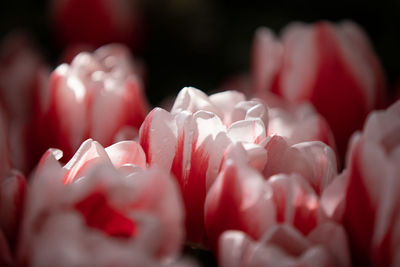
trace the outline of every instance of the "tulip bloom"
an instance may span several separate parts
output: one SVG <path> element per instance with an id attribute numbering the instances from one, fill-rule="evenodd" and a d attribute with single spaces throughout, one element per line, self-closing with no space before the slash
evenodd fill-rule
<path id="1" fill-rule="evenodd" d="M 201 243 L 204 239 L 204 201 L 208 190 L 217 176 L 224 158 L 224 154 L 229 145 L 233 143 L 242 143 L 245 149 L 246 159 L 252 166 L 260 168 L 264 166 L 266 158 L 266 152 L 263 146 L 266 135 L 265 125 L 268 119 L 265 107 L 257 101 L 246 101 L 241 93 L 230 91 L 209 96 L 194 88 L 184 88 L 178 95 L 171 112 L 156 108 L 147 116 L 140 130 L 140 142 L 146 154 L 147 164 L 156 165 L 171 172 L 176 178 L 180 186 L 186 209 L 186 221 L 187 239 L 192 242 Z"/>
<path id="2" fill-rule="evenodd" d="M 214 246 L 220 234 L 227 230 L 240 230 L 257 240 L 274 225 L 282 223 L 290 224 L 303 234 L 307 234 L 328 217 L 320 207 L 320 197 L 331 184 L 337 174 L 335 157 L 333 151 L 327 146 L 320 142 L 301 143 L 289 148 L 283 138 L 274 136 L 266 146 L 268 158 L 264 172 L 267 173 L 265 177 L 259 172 L 245 163 L 243 152 L 234 147 L 228 153 L 222 170 L 208 192 L 205 205 L 205 222 L 207 237 Z"/>
<path id="3" fill-rule="evenodd" d="M 38 137 L 39 143 L 35 154 L 42 153 L 49 147 L 55 147 L 61 149 L 67 157 L 71 157 L 73 153 L 86 138 L 95 138 L 104 146 L 111 145 L 119 132 L 127 129 L 138 130 L 147 112 L 147 102 L 143 95 L 140 81 L 135 73 L 135 67 L 130 60 L 127 49 L 118 45 L 108 45 L 100 48 L 93 53 L 81 53 L 75 57 L 71 64 L 61 64 L 51 75 L 47 94 L 42 94 L 41 107 L 42 113 L 39 117 L 39 132 Z"/>
<path id="4" fill-rule="evenodd" d="M 145 156 L 139 144 L 132 141 L 120 142 L 104 149 L 98 142 L 86 140 L 75 155 L 63 168 L 58 161 L 62 154 L 60 150 L 49 150 L 43 156 L 34 175 L 27 199 L 18 254 L 19 263 L 35 266 L 51 266 L 60 261 L 67 265 L 90 265 L 107 266 L 111 265 L 160 264 L 165 260 L 174 258 L 179 251 L 183 237 L 183 208 L 176 184 L 168 173 L 155 168 L 145 169 Z"/>
<path id="5" fill-rule="evenodd" d="M 327 120 L 334 134 L 340 155 L 344 155 L 349 137 L 355 130 L 360 129 L 367 114 L 376 107 L 383 104 L 385 82 L 383 72 L 367 38 L 360 28 L 354 23 L 346 21 L 336 25 L 326 22 L 321 22 L 311 25 L 297 23 L 289 25 L 283 32 L 281 40 L 277 40 L 273 33 L 266 29 L 259 29 L 256 34 L 253 46 L 252 67 L 252 85 L 257 95 L 263 99 L 265 91 L 271 91 L 294 103 L 310 101 Z"/>
<path id="6" fill-rule="evenodd" d="M 348 156 L 347 170 L 344 176 L 345 181 L 340 188 L 345 191 L 344 215 L 343 222 L 349 235 L 353 254 L 354 264 L 362 266 L 399 266 L 400 260 L 398 252 L 400 248 L 400 166 L 400 102 L 398 101 L 386 110 L 373 112 L 368 117 L 362 133 L 355 135 Z"/>
<path id="7" fill-rule="evenodd" d="M 289 267 L 293 266 L 332 266 L 343 267 L 350 266 L 350 259 L 346 234 L 343 228 L 339 225 L 332 222 L 326 222 L 315 229 L 307 235 L 303 235 L 294 228 L 288 225 L 277 225 L 273 228 L 264 234 L 260 240 L 254 240 L 243 232 L 237 231 L 228 231 L 223 234 L 219 243 L 219 262 L 221 267 L 232 267 L 281 266 L 285 266 Z"/>

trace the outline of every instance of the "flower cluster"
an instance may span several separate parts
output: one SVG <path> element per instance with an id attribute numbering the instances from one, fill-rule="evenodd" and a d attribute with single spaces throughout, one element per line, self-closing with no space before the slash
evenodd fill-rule
<path id="1" fill-rule="evenodd" d="M 170 109 L 156 107 L 150 111 L 143 89 L 140 67 L 123 45 L 109 44 L 91 52 L 77 53 L 69 63 L 64 63 L 52 70 L 22 35 L 11 36 L 2 46 L 0 59 L 0 266 L 197 266 L 196 262 L 185 255 L 183 247 L 211 251 L 221 266 L 399 266 L 400 243 L 400 101 L 385 108 L 384 75 L 365 35 L 355 24 L 346 21 L 337 25 L 321 22 L 313 25 L 294 24 L 285 29 L 279 41 L 269 29 L 258 29 L 254 41 L 250 79 L 225 85 L 239 90 L 222 90 L 211 95 L 192 87 L 185 87 L 179 92 Z M 64 17 L 60 16 L 60 23 L 66 27 Z"/>

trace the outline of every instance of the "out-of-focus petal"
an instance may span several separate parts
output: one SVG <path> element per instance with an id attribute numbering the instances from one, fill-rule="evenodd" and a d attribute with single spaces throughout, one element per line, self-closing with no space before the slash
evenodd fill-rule
<path id="1" fill-rule="evenodd" d="M 18 235 L 19 227 L 20 227 L 25 200 L 27 188 L 26 180 L 22 173 L 12 170 L 4 179 L 0 181 L 0 229 L 2 229 L 9 242 L 14 245 L 17 239 Z"/>

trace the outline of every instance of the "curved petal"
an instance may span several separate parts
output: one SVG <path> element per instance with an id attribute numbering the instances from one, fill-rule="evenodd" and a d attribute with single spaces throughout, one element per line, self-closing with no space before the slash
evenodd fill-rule
<path id="1" fill-rule="evenodd" d="M 68 163 L 63 167 L 67 172 L 64 178 L 64 183 L 67 184 L 73 183 L 75 181 L 80 177 L 84 175 L 85 171 L 89 168 L 87 167 L 97 162 L 111 163 L 110 159 L 107 154 L 103 147 L 97 142 L 90 139 L 84 141 L 78 150 Z"/>
<path id="2" fill-rule="evenodd" d="M 131 141 L 122 141 L 105 148 L 105 150 L 109 157 L 113 165 L 118 168 L 126 164 L 133 164 L 138 166 L 145 170 L 146 166 L 146 156 L 142 148 L 138 143 Z"/>
<path id="3" fill-rule="evenodd" d="M 160 108 L 155 108 L 148 114 L 139 131 L 140 137 L 140 143 L 147 157 L 147 164 L 156 165 L 165 169 L 170 170 L 176 150 L 177 141 L 177 128 L 176 123 L 172 115 L 168 112 Z"/>
<path id="4" fill-rule="evenodd" d="M 227 161 L 222 171 L 209 191 L 205 203 L 205 222 L 207 237 L 211 244 L 215 246 L 220 235 L 223 231 L 230 230 L 241 230 L 247 233 L 254 238 L 259 238 L 266 229 L 275 222 L 275 211 L 271 201 L 272 195 L 271 189 L 267 186 L 266 187 L 260 174 L 243 164 L 239 164 L 231 161 Z"/>
<path id="5" fill-rule="evenodd" d="M 212 102 L 206 94 L 199 90 L 195 88 L 191 87 L 184 87 L 178 94 L 176 98 L 173 106 L 170 113 L 174 114 L 178 113 L 182 111 L 188 111 L 194 113 L 201 110 L 211 112 L 215 114 L 221 118 L 223 118 L 223 114 L 219 108 Z"/>

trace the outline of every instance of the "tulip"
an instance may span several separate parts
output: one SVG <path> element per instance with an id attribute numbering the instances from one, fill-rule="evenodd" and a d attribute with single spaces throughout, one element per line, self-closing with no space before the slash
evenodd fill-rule
<path id="1" fill-rule="evenodd" d="M 228 152 L 221 171 L 207 194 L 205 205 L 205 224 L 207 237 L 214 248 L 220 235 L 227 230 L 241 230 L 257 241 L 263 234 L 277 224 L 290 224 L 303 234 L 307 235 L 321 223 L 335 218 L 326 214 L 325 206 L 320 207 L 321 195 L 333 185 L 337 174 L 335 157 L 333 151 L 327 146 L 320 142 L 301 143 L 289 148 L 282 137 L 273 136 L 266 147 L 268 158 L 264 172 L 269 175 L 264 176 L 246 163 L 244 151 L 234 147 Z"/>
<path id="2" fill-rule="evenodd" d="M 265 107 L 257 101 L 246 101 L 242 94 L 231 91 L 208 96 L 199 90 L 192 88 L 184 88 L 178 95 L 170 113 L 158 107 L 150 112 L 146 118 L 140 130 L 140 142 L 146 154 L 146 160 L 149 165 L 155 165 L 171 172 L 176 178 L 180 186 L 186 210 L 186 221 L 187 239 L 194 243 L 202 243 L 204 239 L 204 202 L 206 193 L 213 183 L 222 165 L 224 154 L 229 145 L 235 143 L 243 144 L 246 155 L 246 160 L 253 166 L 260 168 L 264 166 L 266 159 L 263 144 L 266 137 L 265 125 L 268 119 Z"/>
<path id="3" fill-rule="evenodd" d="M 398 101 L 386 110 L 372 112 L 368 117 L 362 132 L 355 135 L 352 140 L 351 147 L 348 154 L 348 160 L 342 184 L 339 188 L 345 192 L 343 222 L 349 235 L 353 256 L 353 264 L 363 266 L 396 266 L 400 264 L 398 255 L 400 240 L 400 181 L 399 177 L 400 155 L 400 102 Z"/>
<path id="4" fill-rule="evenodd" d="M 294 103 L 309 101 L 314 105 L 318 112 L 324 116 L 333 131 L 340 155 L 344 155 L 349 137 L 355 130 L 360 129 L 368 113 L 379 105 L 383 104 L 385 83 L 382 69 L 378 60 L 375 55 L 367 38 L 361 29 L 354 23 L 346 21 L 335 25 L 328 22 L 320 22 L 310 25 L 295 23 L 288 26 L 283 32 L 281 40 L 277 39 L 272 32 L 264 28 L 258 29 L 254 40 L 252 53 L 252 82 L 253 88 L 258 96 L 264 98 L 266 91 L 271 91 Z"/>
<path id="5" fill-rule="evenodd" d="M 278 225 L 266 232 L 260 240 L 255 240 L 244 233 L 239 231 L 226 231 L 222 236 L 219 243 L 219 258 L 220 266 L 224 267 L 227 266 L 232 267 L 241 266 L 245 267 L 258 266 L 294 266 L 342 266 L 340 267 L 350 266 L 350 260 L 346 234 L 343 227 L 330 221 L 321 225 L 308 235 L 303 235 L 294 228 L 288 225 Z"/>
<path id="6" fill-rule="evenodd" d="M 98 140 L 102 145 L 107 146 L 112 144 L 118 133 L 128 128 L 134 130 L 139 128 L 147 112 L 147 104 L 142 92 L 141 84 L 135 72 L 135 67 L 130 60 L 127 49 L 119 45 L 108 45 L 100 48 L 93 53 L 81 53 L 76 56 L 70 65 L 64 63 L 54 70 L 50 77 L 48 93 L 42 95 L 42 104 L 39 113 L 38 125 L 36 126 L 39 130 L 37 147 L 35 148 L 36 154 L 43 153 L 50 147 L 55 147 L 62 150 L 66 157 L 71 157 L 80 144 L 89 137 Z"/>
<path id="7" fill-rule="evenodd" d="M 175 258 L 179 251 L 183 237 L 183 209 L 177 187 L 169 174 L 156 168 L 146 169 L 144 153 L 139 144 L 132 141 L 120 142 L 104 149 L 100 144 L 89 139 L 85 141 L 72 159 L 63 167 L 58 161 L 62 155 L 60 150 L 48 150 L 43 156 L 32 179 L 27 199 L 18 253 L 19 263 L 35 266 L 50 266 L 59 261 L 66 265 L 94 265 L 105 266 L 111 265 L 159 264 Z"/>

